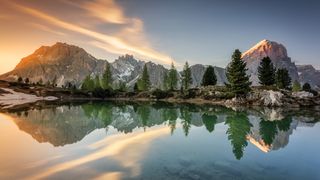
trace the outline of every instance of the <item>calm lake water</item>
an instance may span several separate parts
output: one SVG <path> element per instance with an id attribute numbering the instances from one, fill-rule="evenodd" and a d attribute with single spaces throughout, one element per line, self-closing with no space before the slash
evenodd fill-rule
<path id="1" fill-rule="evenodd" d="M 40 104 L 6 112 L 0 114 L 0 179 L 171 179 L 253 179 L 298 179 L 313 180 L 320 179 L 320 123 L 318 123 L 320 112 L 313 110 L 258 109 L 239 109 L 216 106 L 177 105 L 160 103 L 117 103 L 88 102 L 85 103 Z"/>

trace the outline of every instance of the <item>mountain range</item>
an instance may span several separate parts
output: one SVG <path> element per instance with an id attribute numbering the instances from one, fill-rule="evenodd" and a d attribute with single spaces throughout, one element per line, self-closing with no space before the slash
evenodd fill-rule
<path id="1" fill-rule="evenodd" d="M 81 48 L 76 46 L 58 42 L 52 46 L 42 46 L 32 54 L 22 59 L 13 70 L 0 76 L 0 79 L 11 81 L 15 81 L 18 77 L 29 78 L 31 82 L 38 82 L 41 78 L 44 83 L 48 81 L 56 81 L 57 86 L 62 86 L 70 82 L 80 87 L 82 82 L 87 75 L 95 76 L 96 75 L 102 75 L 108 62 L 110 64 L 114 86 L 117 86 L 121 82 L 125 82 L 129 88 L 132 88 L 140 76 L 144 65 L 146 64 L 149 74 L 151 84 L 153 88 L 162 88 L 164 75 L 169 70 L 162 65 L 153 63 L 152 61 L 147 62 L 135 59 L 132 55 L 127 55 L 121 56 L 113 62 L 109 62 L 105 60 L 98 59 L 94 57 Z M 248 73 L 254 86 L 259 84 L 257 72 L 257 68 L 260 62 L 263 57 L 269 56 L 276 68 L 284 68 L 288 69 L 291 78 L 302 83 L 309 82 L 312 86 L 320 87 L 320 71 L 316 70 L 312 65 L 295 65 L 288 56 L 285 46 L 279 43 L 267 40 L 263 40 L 242 54 L 242 59 L 247 62 Z M 208 65 L 196 64 L 191 66 L 192 78 L 192 87 L 200 86 L 204 72 Z M 217 84 L 222 85 L 227 82 L 224 68 L 218 67 L 214 67 L 217 78 Z"/>

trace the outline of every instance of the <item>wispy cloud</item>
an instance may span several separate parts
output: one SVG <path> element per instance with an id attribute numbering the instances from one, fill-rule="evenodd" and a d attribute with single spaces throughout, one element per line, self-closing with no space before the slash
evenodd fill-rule
<path id="1" fill-rule="evenodd" d="M 89 14 L 104 21 L 108 23 L 123 24 L 124 24 L 128 23 L 129 19 L 128 18 L 124 16 L 124 13 L 120 6 L 117 5 L 114 1 L 115 0 L 96 0 L 96 1 L 84 3 L 82 7 L 91 13 Z"/>
<path id="2" fill-rule="evenodd" d="M 29 23 L 30 25 L 40 30 L 44 31 L 58 35 L 63 36 L 67 35 L 66 34 L 62 32 L 54 30 L 44 25 L 36 23 Z"/>
<path id="3" fill-rule="evenodd" d="M 44 179 L 57 173 L 75 168 L 82 165 L 104 158 L 110 158 L 118 162 L 125 169 L 129 169 L 130 171 L 128 175 L 131 176 L 136 176 L 140 174 L 140 161 L 144 158 L 143 154 L 145 154 L 148 150 L 151 142 L 158 138 L 169 135 L 168 129 L 164 127 L 160 128 L 155 128 L 150 131 L 144 132 L 139 132 L 133 133 L 129 135 L 118 134 L 111 136 L 107 137 L 99 142 L 92 144 L 89 148 L 93 150 L 93 152 L 73 160 L 55 165 L 32 177 L 29 179 Z M 102 177 L 119 177 L 123 174 L 120 172 L 105 172 L 107 173 L 98 176 L 98 179 L 102 179 Z"/>
<path id="4" fill-rule="evenodd" d="M 13 4 L 16 8 L 23 12 L 45 21 L 45 22 L 60 28 L 87 36 L 93 39 L 90 44 L 98 48 L 104 49 L 104 50 L 114 54 L 122 54 L 129 53 L 143 59 L 154 60 L 164 64 L 169 64 L 173 61 L 169 56 L 158 51 L 152 48 L 145 37 L 143 27 L 143 23 L 142 19 L 126 17 L 122 9 L 112 0 L 96 0 L 98 1 L 88 2 L 81 5 L 76 5 L 90 14 L 90 16 L 100 20 L 101 23 L 110 24 L 121 24 L 117 32 L 113 34 L 102 33 L 102 32 L 95 30 L 95 27 L 86 28 L 73 23 L 71 23 L 53 16 L 39 10 L 17 4 Z M 45 30 L 44 26 L 41 30 Z"/>

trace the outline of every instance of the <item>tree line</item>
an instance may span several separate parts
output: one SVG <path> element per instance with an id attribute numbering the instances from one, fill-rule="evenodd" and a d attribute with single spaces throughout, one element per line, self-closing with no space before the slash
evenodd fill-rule
<path id="1" fill-rule="evenodd" d="M 305 91 L 314 93 L 315 92 L 307 82 L 302 87 L 298 81 L 291 82 L 292 80 L 287 69 L 281 68 L 276 69 L 269 57 L 264 57 L 261 61 L 258 69 L 258 77 L 260 85 L 266 87 L 270 86 L 288 90 L 299 91 L 303 90 Z M 237 48 L 232 55 L 230 62 L 226 69 L 226 76 L 229 83 L 225 83 L 226 87 L 237 97 L 245 96 L 251 89 L 252 82 L 249 81 L 250 77 L 247 73 L 246 62 L 242 60 L 242 54 Z M 87 75 L 83 81 L 81 87 L 82 90 L 87 91 L 99 91 L 112 90 L 116 89 L 122 91 L 126 91 L 128 88 L 126 82 L 120 81 L 114 86 L 110 65 L 108 62 L 102 75 L 103 76 L 95 75 L 96 76 Z M 172 62 L 169 71 L 164 73 L 162 87 L 160 88 L 169 91 L 178 90 L 178 83 L 180 80 L 180 90 L 183 91 L 190 89 L 193 81 L 191 69 L 187 61 L 186 62 L 180 75 Z M 133 89 L 135 92 L 140 91 L 149 91 L 151 87 L 150 77 L 146 63 L 139 78 L 134 85 Z M 201 86 L 215 86 L 217 82 L 214 66 L 208 66 L 205 71 L 202 78 Z M 44 85 L 49 86 L 56 87 L 57 78 L 55 77 L 52 82 L 49 81 Z M 17 82 L 24 83 L 30 84 L 29 78 L 24 79 L 20 76 Z M 68 88 L 77 88 L 75 85 L 69 82 L 63 87 Z M 36 83 L 32 83 L 38 85 L 43 85 L 42 78 Z"/>

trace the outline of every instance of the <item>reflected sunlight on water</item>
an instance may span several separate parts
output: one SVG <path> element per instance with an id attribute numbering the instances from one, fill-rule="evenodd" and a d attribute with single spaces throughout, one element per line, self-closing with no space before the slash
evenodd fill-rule
<path id="1" fill-rule="evenodd" d="M 161 104 L 154 103 L 130 104 L 104 103 L 98 102 L 61 105 L 44 105 L 40 108 L 29 107 L 23 110 L 0 113 L 0 160 L 5 163 L 0 163 L 0 179 L 70 179 L 74 178 L 87 179 L 181 179 L 208 179 L 212 178 L 223 179 L 262 179 L 266 177 L 276 179 L 299 179 L 303 178 L 316 179 L 320 176 L 316 168 L 320 166 L 318 153 L 320 149 L 320 144 L 311 140 L 320 133 L 320 128 L 317 122 L 320 116 L 318 112 L 309 110 L 291 111 L 280 109 L 234 109 L 218 106 L 204 106 Z"/>

